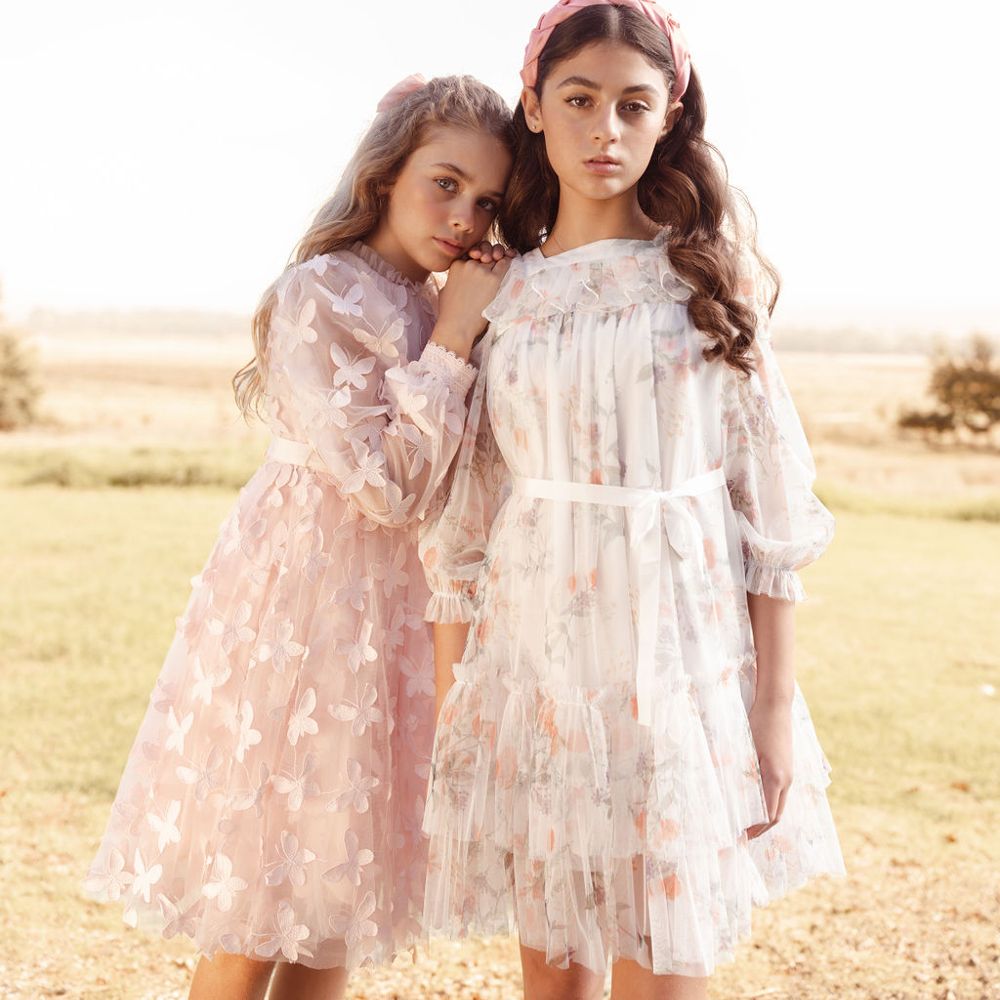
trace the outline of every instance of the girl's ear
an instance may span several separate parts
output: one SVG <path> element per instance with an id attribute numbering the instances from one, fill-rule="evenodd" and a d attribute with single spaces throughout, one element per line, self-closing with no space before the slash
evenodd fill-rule
<path id="1" fill-rule="evenodd" d="M 538 133 L 543 131 L 539 98 L 534 88 L 526 87 L 522 90 L 521 101 L 526 123 L 530 131 Z"/>
<path id="2" fill-rule="evenodd" d="M 683 105 L 680 101 L 674 103 L 668 108 L 663 127 L 660 134 L 660 139 L 665 138 L 676 124 L 683 112 Z"/>

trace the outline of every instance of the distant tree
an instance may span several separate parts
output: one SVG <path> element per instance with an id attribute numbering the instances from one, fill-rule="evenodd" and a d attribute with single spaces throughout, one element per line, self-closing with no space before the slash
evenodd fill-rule
<path id="1" fill-rule="evenodd" d="M 0 309 L 0 431 L 8 431 L 31 424 L 38 418 L 37 405 L 41 392 L 34 358 L 25 347 L 22 338 L 14 331 L 8 328 Z"/>
<path id="2" fill-rule="evenodd" d="M 1000 423 L 1000 365 L 997 361 L 995 345 L 986 335 L 978 334 L 972 336 L 965 350 L 955 354 L 942 348 L 935 358 L 928 390 L 938 404 L 933 410 L 904 409 L 899 415 L 897 424 L 901 429 L 919 431 L 926 437 L 989 440 Z"/>

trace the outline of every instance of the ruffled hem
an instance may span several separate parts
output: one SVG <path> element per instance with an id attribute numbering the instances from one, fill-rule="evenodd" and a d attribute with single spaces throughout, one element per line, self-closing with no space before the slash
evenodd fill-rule
<path id="1" fill-rule="evenodd" d="M 482 314 L 491 324 L 525 317 L 538 318 L 571 312 L 617 311 L 640 302 L 687 302 L 692 289 L 672 270 L 666 248 L 667 230 L 663 230 L 653 241 L 613 241 L 635 244 L 633 253 L 605 255 L 600 252 L 590 253 L 588 247 L 545 259 L 538 250 L 514 261 L 496 297 Z"/>
<path id="2" fill-rule="evenodd" d="M 434 593 L 429 599 L 424 617 L 425 621 L 441 624 L 462 624 L 471 622 L 473 614 L 472 601 L 463 593 Z"/>
<path id="3" fill-rule="evenodd" d="M 658 691 L 651 728 L 638 727 L 628 688 L 550 691 L 459 679 L 449 693 L 440 717 L 424 825 L 431 850 L 424 917 L 427 934 L 500 933 L 516 924 L 522 943 L 544 952 L 552 965 L 579 963 L 602 974 L 609 958 L 630 957 L 659 974 L 710 975 L 718 963 L 732 958 L 736 943 L 749 934 L 751 912 L 818 874 L 843 874 L 843 862 L 825 795 L 829 771 L 799 692 L 793 710 L 795 776 L 781 824 L 751 843 L 745 829 L 767 820 L 763 792 L 746 711 L 736 683 L 699 690 Z"/>
<path id="4" fill-rule="evenodd" d="M 421 355 L 420 360 L 428 370 L 437 374 L 448 384 L 449 388 L 464 397 L 478 375 L 478 369 L 445 347 L 434 342 L 428 342 Z"/>
<path id="5" fill-rule="evenodd" d="M 745 566 L 745 585 L 748 593 L 766 596 L 785 601 L 802 602 L 808 598 L 797 571 L 762 564 L 753 559 L 748 559 Z"/>
<path id="6" fill-rule="evenodd" d="M 198 915 L 198 903 L 184 911 L 161 893 L 150 902 L 130 899 L 122 915 L 126 926 L 167 939 L 185 936 L 210 960 L 220 953 L 244 956 L 259 961 L 279 961 L 292 962 L 313 969 L 346 968 L 348 974 L 360 968 L 387 966 L 426 940 L 418 920 L 410 917 L 405 927 L 398 928 L 390 941 L 384 939 L 375 941 L 366 935 L 357 941 L 349 928 L 346 936 L 325 937 L 304 926 L 293 929 L 309 931 L 308 936 L 296 937 L 284 934 L 279 922 L 256 927 L 248 924 L 239 932 L 221 932 L 214 922 Z M 82 895 L 96 902 L 111 904 L 107 895 L 87 889 L 85 880 Z"/>

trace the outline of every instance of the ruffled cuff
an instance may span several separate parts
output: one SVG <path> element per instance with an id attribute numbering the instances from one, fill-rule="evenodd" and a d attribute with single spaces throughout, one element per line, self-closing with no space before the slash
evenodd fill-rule
<path id="1" fill-rule="evenodd" d="M 465 592 L 453 593 L 446 593 L 434 592 L 428 602 L 424 617 L 426 621 L 441 624 L 461 624 L 470 622 L 472 618 L 472 600 Z"/>
<path id="2" fill-rule="evenodd" d="M 441 378 L 450 389 L 464 397 L 478 375 L 478 369 L 441 345 L 433 342 L 428 342 L 419 358 L 427 370 Z"/>
<path id="3" fill-rule="evenodd" d="M 745 579 L 747 592 L 786 601 L 801 602 L 806 600 L 807 596 L 797 571 L 764 564 L 750 558 L 745 562 Z"/>

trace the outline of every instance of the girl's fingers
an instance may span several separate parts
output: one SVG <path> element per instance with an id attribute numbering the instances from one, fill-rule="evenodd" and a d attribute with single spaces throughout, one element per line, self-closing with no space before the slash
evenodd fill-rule
<path id="1" fill-rule="evenodd" d="M 764 789 L 765 803 L 770 824 L 776 820 L 777 809 L 780 799 L 782 789 L 779 783 L 769 778 L 765 778 L 764 783 Z"/>
<path id="2" fill-rule="evenodd" d="M 790 785 L 786 785 L 782 788 L 776 809 L 776 813 L 772 818 L 772 825 L 778 824 L 783 814 L 787 802 L 787 798 Z"/>
<path id="3" fill-rule="evenodd" d="M 513 258 L 517 256 L 516 252 L 499 244 L 491 244 L 485 241 L 469 249 L 467 255 L 469 259 L 478 261 L 483 263 L 494 264 L 506 258 Z"/>
<path id="4" fill-rule="evenodd" d="M 755 839 L 775 826 L 779 821 L 783 813 L 787 799 L 789 784 L 778 784 L 765 780 L 764 785 L 765 803 L 769 819 L 767 823 L 760 824 L 747 828 L 747 835 L 749 840 Z"/>
<path id="5" fill-rule="evenodd" d="M 483 244 L 489 247 L 492 258 L 494 262 L 498 262 L 506 257 L 515 255 L 513 251 L 500 244 Z"/>

